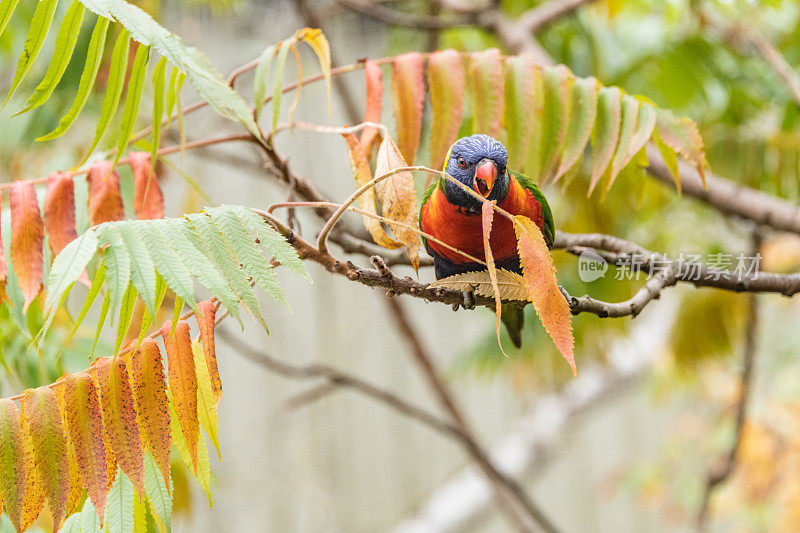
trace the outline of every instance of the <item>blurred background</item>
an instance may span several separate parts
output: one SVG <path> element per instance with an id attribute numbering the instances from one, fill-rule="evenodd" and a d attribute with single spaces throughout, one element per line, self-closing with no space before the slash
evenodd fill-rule
<path id="1" fill-rule="evenodd" d="M 754 375 L 735 468 L 710 496 L 705 524 L 710 531 L 800 531 L 800 310 L 795 299 L 675 287 L 636 318 L 602 319 L 588 313 L 574 318 L 579 374 L 575 379 L 529 308 L 523 348 L 504 358 L 495 345 L 492 314 L 484 309 L 467 312 L 404 297 L 401 303 L 478 439 L 502 469 L 519 481 L 562 532 L 695 531 L 709 476 L 725 458 L 736 438 L 745 340 L 750 329 Z M 510 531 L 479 471 L 454 441 L 367 398 L 344 389 L 319 390 L 313 380 L 289 380 L 265 369 L 258 353 L 295 363 L 324 363 L 360 377 L 431 411 L 440 411 L 381 292 L 347 281 L 311 264 L 312 284 L 281 275 L 291 310 L 264 300 L 269 336 L 253 322 L 242 331 L 230 320 L 221 325 L 217 349 L 224 388 L 219 415 L 222 461 L 213 458 L 213 509 L 195 481 L 176 468 L 175 531 L 373 532 Z M 540 51 L 574 72 L 643 96 L 699 124 L 712 170 L 722 176 L 797 203 L 800 187 L 800 104 L 746 33 L 752 31 L 775 47 L 791 66 L 800 65 L 800 7 L 795 0 L 601 0 L 581 2 L 535 32 Z M 236 0 L 145 0 L 137 3 L 227 73 L 303 26 L 322 27 L 337 65 L 400 53 L 451 47 L 467 51 L 496 47 L 512 54 L 513 44 L 478 19 L 454 27 L 422 28 L 413 17 L 438 18 L 441 4 L 424 0 L 259 1 Z M 560 230 L 613 234 L 671 255 L 751 252 L 753 227 L 718 212 L 654 179 L 622 174 L 609 194 L 586 197 L 587 178 L 580 170 L 546 191 Z M 261 155 L 248 146 L 228 146 L 166 157 L 159 168 L 169 217 L 223 202 L 263 208 L 286 197 L 285 188 L 265 172 Z M 2 180 L 39 176 L 69 167 L 83 155 L 89 140 L 79 126 L 53 144 L 31 141 L 52 128 L 70 104 L 81 65 L 71 65 L 51 104 L 12 119 L 3 111 L 0 144 Z M 0 308 L 0 342 L 7 375 L 3 396 L 85 367 L 89 329 L 56 361 L 59 343 L 69 331 L 67 318 L 49 333 L 39 360 L 25 356 L 26 345 L 6 307 Z M 280 135 L 276 145 L 298 173 L 312 180 L 325 196 L 341 202 L 354 188 L 341 138 L 297 130 Z M 364 106 L 362 72 L 339 76 L 329 117 L 322 84 L 306 87 L 295 118 L 333 126 L 358 122 Z M 617 302 L 629 298 L 645 281 L 610 268 L 602 279 L 581 282 L 575 256 L 555 251 L 559 280 L 571 293 Z M 763 270 L 795 273 L 800 267 L 800 237 L 769 233 L 760 245 Z M 0 40 L 3 87 L 8 85 L 27 27 L 12 23 Z M 217 115 L 203 112 L 186 118 L 188 140 L 237 128 Z M 489 3 L 503 26 L 544 2 L 503 0 Z M 92 129 L 102 98 L 94 96 L 82 119 Z M 319 226 L 316 219 L 298 212 L 302 233 L 312 236 Z M 433 269 L 423 268 L 419 279 L 433 282 Z M 240 91 L 249 96 L 251 79 L 243 76 Z M 290 60 L 285 80 L 298 76 Z M 28 319 L 31 329 L 41 319 L 34 311 Z M 187 86 L 182 102 L 195 101 Z M 463 18 L 447 11 L 444 22 Z M 86 47 L 89 27 L 77 45 Z"/>

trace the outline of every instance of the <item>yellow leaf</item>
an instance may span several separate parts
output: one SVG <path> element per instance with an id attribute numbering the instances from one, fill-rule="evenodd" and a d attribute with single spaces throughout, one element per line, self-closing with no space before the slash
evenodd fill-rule
<path id="1" fill-rule="evenodd" d="M 323 32 L 319 29 L 305 27 L 297 33 L 297 39 L 306 42 L 313 50 L 317 57 L 325 79 L 327 100 L 329 111 L 332 109 L 331 96 L 331 59 L 329 43 Z"/>
<path id="2" fill-rule="evenodd" d="M 431 284 L 430 288 L 444 288 L 459 291 L 473 290 L 477 295 L 490 297 L 494 294 L 491 280 L 488 270 L 458 274 L 441 279 Z M 528 300 L 527 288 L 522 275 L 503 269 L 496 269 L 497 277 L 497 284 L 501 298 L 505 300 L 524 301 Z"/>
<path id="3" fill-rule="evenodd" d="M 197 404 L 199 421 L 220 456 L 220 451 L 218 439 L 217 414 L 217 409 L 210 377 L 204 354 L 202 345 L 198 342 L 193 342 L 192 347 L 198 388 L 197 392 L 198 402 Z"/>
<path id="4" fill-rule="evenodd" d="M 496 269 L 490 242 L 490 236 L 494 214 L 493 204 L 487 201 L 482 203 L 482 228 L 484 248 L 484 252 L 487 265 L 487 269 L 490 277 L 493 294 L 495 302 L 496 318 L 496 333 L 498 344 L 502 353 L 507 357 L 507 355 L 502 346 L 500 335 L 500 329 L 502 309 L 502 302 L 499 289 Z"/>
<path id="5" fill-rule="evenodd" d="M 383 216 L 391 220 L 396 221 L 415 228 L 419 226 L 418 217 L 418 209 L 416 199 L 416 190 L 412 173 L 408 171 L 403 171 L 395 174 L 375 184 L 375 190 L 382 208 Z M 376 167 L 376 175 L 381 176 L 395 169 L 408 166 L 399 149 L 392 139 L 386 136 L 381 143 L 378 153 Z M 410 229 L 390 224 L 394 232 L 395 238 L 405 246 L 409 257 L 416 271 L 418 267 L 420 242 L 418 235 Z"/>

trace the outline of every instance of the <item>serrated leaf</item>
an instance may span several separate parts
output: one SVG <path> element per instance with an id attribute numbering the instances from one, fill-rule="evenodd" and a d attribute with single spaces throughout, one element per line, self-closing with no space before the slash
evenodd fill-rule
<path id="1" fill-rule="evenodd" d="M 154 95 L 152 127 L 153 127 L 152 137 L 151 162 L 151 168 L 155 166 L 161 134 L 161 126 L 164 104 L 164 97 L 166 62 L 166 57 L 162 56 L 156 64 L 153 71 L 152 78 L 152 82 Z M 156 219 L 161 217 L 152 217 Z"/>
<path id="2" fill-rule="evenodd" d="M 121 220 L 125 218 L 124 208 L 120 190 L 120 182 L 118 173 L 114 171 L 112 163 L 107 161 L 95 161 L 91 166 L 87 175 L 87 180 L 89 191 L 88 208 L 90 221 L 93 226 L 106 222 Z"/>
<path id="3" fill-rule="evenodd" d="M 12 184 L 9 194 L 11 214 L 11 233 L 10 256 L 18 282 L 24 298 L 23 312 L 27 311 L 29 305 L 35 299 L 42 287 L 43 271 L 43 247 L 44 229 L 34 185 L 28 181 L 17 181 Z"/>
<path id="4" fill-rule="evenodd" d="M 164 205 L 163 194 L 154 168 L 152 155 L 145 152 L 129 152 L 128 158 L 134 181 L 134 212 L 139 220 L 164 218 Z"/>
<path id="5" fill-rule="evenodd" d="M 167 219 L 164 225 L 157 225 L 158 230 L 178 255 L 186 267 L 190 270 L 200 283 L 222 302 L 235 318 L 239 318 L 237 298 L 222 275 L 215 266 L 201 251 L 198 247 L 189 240 L 189 236 L 195 237 L 187 221 L 183 219 Z M 197 245 L 203 246 L 198 241 Z"/>
<path id="6" fill-rule="evenodd" d="M 263 317 L 260 306 L 243 270 L 226 244 L 225 240 L 208 215 L 202 213 L 186 215 L 193 225 L 202 244 L 205 256 L 215 263 L 240 301 L 251 314 L 262 326 L 266 328 L 266 323 Z"/>
<path id="7" fill-rule="evenodd" d="M 484 254 L 487 266 L 487 271 L 489 275 L 495 302 L 496 322 L 496 333 L 498 345 L 502 353 L 507 356 L 502 346 L 500 335 L 500 329 L 502 309 L 502 303 L 495 264 L 490 242 L 490 236 L 493 223 L 494 211 L 492 204 L 487 201 L 482 203 L 482 232 L 484 248 Z"/>
<path id="8" fill-rule="evenodd" d="M 101 523 L 103 515 L 97 512 L 93 506 L 91 501 L 87 498 L 80 514 L 80 533 L 104 533 L 104 528 Z"/>
<path id="9" fill-rule="evenodd" d="M 160 351 L 156 342 L 145 337 L 133 353 L 130 366 L 137 419 L 142 440 L 162 474 L 164 483 L 169 483 L 171 438 L 166 379 Z M 145 470 L 145 483 L 147 491 L 147 474 Z M 147 457 L 145 457 L 145 469 L 147 469 Z"/>
<path id="10" fill-rule="evenodd" d="M 367 59 L 364 63 L 364 72 L 366 99 L 363 122 L 381 123 L 383 90 L 382 71 L 379 65 L 371 60 Z M 359 142 L 365 154 L 369 155 L 372 151 L 373 145 L 379 133 L 379 129 L 372 127 L 367 127 L 362 130 Z"/>
<path id="11" fill-rule="evenodd" d="M 325 81 L 326 97 L 329 113 L 332 109 L 331 92 L 332 87 L 331 64 L 331 60 L 330 47 L 327 39 L 321 29 L 305 27 L 298 32 L 298 39 L 308 44 L 314 52 L 317 58 Z"/>
<path id="12" fill-rule="evenodd" d="M 106 454 L 99 400 L 94 382 L 87 372 L 67 375 L 64 379 L 62 414 L 65 419 L 70 451 L 76 459 L 82 483 L 88 494 L 87 505 L 97 512 L 100 522 L 103 518 L 106 503 L 107 481 L 107 473 Z"/>
<path id="13" fill-rule="evenodd" d="M 425 93 L 425 84 L 423 74 L 423 59 L 421 54 L 414 52 L 396 56 L 392 64 L 392 82 L 391 87 L 394 117 L 396 126 L 399 150 L 405 162 L 413 164 L 420 141 L 422 116 Z"/>
<path id="14" fill-rule="evenodd" d="M 502 57 L 498 49 L 489 49 L 471 54 L 469 68 L 471 85 L 473 109 L 473 132 L 486 134 L 496 138 L 501 130 L 504 105 L 504 87 Z"/>
<path id="15" fill-rule="evenodd" d="M 560 65 L 555 67 L 545 69 L 543 73 L 544 103 L 542 146 L 542 155 L 541 180 L 544 181 L 553 176 L 560 162 L 560 157 L 566 138 L 568 127 L 571 120 L 571 94 L 575 78 L 566 66 Z"/>
<path id="16" fill-rule="evenodd" d="M 101 405 L 104 434 L 119 467 L 141 495 L 144 490 L 144 476 L 142 450 L 142 443 L 137 422 L 134 398 L 129 379 L 127 365 L 122 357 L 115 358 L 100 358 L 94 366 Z M 111 496 L 109 496 L 109 514 L 111 511 Z"/>
<path id="17" fill-rule="evenodd" d="M 145 243 L 157 271 L 164 279 L 168 287 L 194 310 L 197 311 L 197 305 L 194 296 L 194 288 L 192 280 L 191 271 L 187 270 L 177 253 L 170 246 L 166 238 L 151 224 L 140 223 L 135 226 L 135 230 L 140 239 Z"/>
<path id="18" fill-rule="evenodd" d="M 170 337 L 170 322 L 165 322 L 162 328 L 162 332 L 167 354 L 168 362 L 169 388 L 185 442 L 188 448 L 194 470 L 197 471 L 197 450 L 199 437 L 197 381 L 192 350 L 189 325 L 181 319 Z"/>
<path id="19" fill-rule="evenodd" d="M 149 56 L 149 48 L 140 44 L 137 48 L 130 74 L 127 89 L 123 113 L 120 122 L 119 133 L 117 139 L 115 158 L 113 164 L 115 166 L 121 157 L 130 139 L 138 112 L 144 88 L 147 71 L 146 69 Z"/>
<path id="20" fill-rule="evenodd" d="M 25 508 L 29 482 L 28 477 L 28 467 L 33 463 L 28 461 L 30 454 L 21 429 L 19 412 L 13 401 L 8 399 L 0 399 L 0 500 L 4 503 L 5 512 L 18 531 L 22 531 L 27 528 Z"/>
<path id="21" fill-rule="evenodd" d="M 110 305 L 113 318 L 122 301 L 122 297 L 128 286 L 131 274 L 131 261 L 130 256 L 118 228 L 110 224 L 105 224 L 96 229 L 97 233 L 100 242 L 107 245 L 103 252 L 103 262 L 106 266 L 107 286 L 107 294 L 110 300 Z"/>
<path id="22" fill-rule="evenodd" d="M 26 103 L 24 108 L 15 114 L 25 113 L 43 104 L 49 98 L 61 79 L 69 63 L 80 33 L 84 12 L 82 4 L 78 0 L 74 0 L 65 14 L 56 37 L 53 54 L 44 77 Z"/>
<path id="23" fill-rule="evenodd" d="M 476 295 L 491 297 L 494 295 L 491 278 L 487 270 L 458 274 L 440 279 L 428 286 L 432 288 L 444 288 L 459 291 L 473 290 Z M 497 271 L 497 284 L 502 300 L 527 301 L 527 292 L 522 275 L 500 268 Z"/>
<path id="24" fill-rule="evenodd" d="M 287 242 L 285 238 L 261 217 L 252 210 L 241 206 L 223 205 L 219 207 L 234 211 L 259 241 L 260 245 L 265 246 L 275 259 L 291 272 L 304 279 L 311 281 L 311 278 L 303 262 L 299 257 L 296 250 Z"/>
<path id="25" fill-rule="evenodd" d="M 74 179 L 69 173 L 61 172 L 52 172 L 47 179 L 44 209 L 44 227 L 47 235 L 50 248 L 52 252 L 51 256 L 55 258 L 65 247 L 77 237 L 75 222 Z"/>
<path id="26" fill-rule="evenodd" d="M 377 197 L 381 205 L 383 214 L 387 219 L 403 223 L 414 228 L 419 227 L 416 194 L 413 175 L 406 171 L 397 173 L 375 184 Z M 386 136 L 379 147 L 375 175 L 381 176 L 394 169 L 408 166 L 398 147 L 391 138 Z M 406 247 L 407 253 L 415 270 L 418 268 L 420 240 L 416 233 L 407 228 L 390 224 L 396 239 Z"/>
<path id="27" fill-rule="evenodd" d="M 653 133 L 653 139 L 676 186 L 676 189 L 679 194 L 681 193 L 681 183 L 677 156 L 676 152 L 664 143 L 656 129 Z"/>
<path id="28" fill-rule="evenodd" d="M 39 141 L 51 140 L 60 136 L 67 131 L 83 108 L 90 94 L 102 61 L 106 34 L 110 21 L 102 17 L 97 20 L 88 45 L 87 54 L 76 95 L 70 108 L 53 131 L 35 140 Z"/>
<path id="29" fill-rule="evenodd" d="M 505 69 L 504 121 L 506 128 L 507 145 L 509 164 L 517 168 L 524 168 L 531 175 L 538 179 L 538 155 L 540 148 L 539 143 L 531 139 L 534 127 L 540 132 L 543 100 L 541 76 L 534 59 L 528 54 L 509 57 L 505 63 Z M 536 153 L 531 159 L 536 162 L 535 168 L 529 168 L 528 161 L 528 153 L 534 145 Z"/>
<path id="30" fill-rule="evenodd" d="M 288 307 L 286 300 L 275 273 L 268 259 L 263 255 L 256 242 L 255 237 L 249 234 L 243 222 L 230 210 L 223 208 L 215 208 L 207 210 L 213 222 L 220 231 L 228 246 L 234 253 L 238 262 L 251 281 L 261 288 L 268 294 L 277 301 Z"/>
<path id="31" fill-rule="evenodd" d="M 29 440 L 35 462 L 35 472 L 32 468 L 30 474 L 37 476 L 49 503 L 50 511 L 56 526 L 60 525 L 67 515 L 67 500 L 70 485 L 68 456 L 66 452 L 66 441 L 55 392 L 47 386 L 25 391 L 21 403 L 21 422 L 22 430 Z"/>
<path id="32" fill-rule="evenodd" d="M 25 42 L 23 51 L 20 55 L 11 87 L 2 107 L 6 105 L 29 70 L 31 68 L 43 45 L 52 22 L 57 6 L 57 0 L 40 0 L 37 5 L 28 25 L 28 31 Z"/>
<path id="33" fill-rule="evenodd" d="M 577 78 L 572 89 L 571 100 L 571 117 L 567 131 L 564 148 L 558 168 L 554 177 L 554 182 L 558 181 L 578 160 L 583 154 L 592 132 L 597 113 L 598 87 L 597 79 L 591 78 Z"/>
<path id="34" fill-rule="evenodd" d="M 272 132 L 275 132 L 280 115 L 281 103 L 282 99 L 283 79 L 288 51 L 296 40 L 294 36 L 279 43 L 275 58 L 275 75 L 273 81 L 271 105 L 272 107 Z"/>
<path id="35" fill-rule="evenodd" d="M 163 525 L 168 532 L 171 528 L 172 498 L 171 480 L 168 468 L 166 473 L 166 477 L 162 477 L 163 471 L 159 472 L 159 467 L 148 449 L 144 454 L 145 477 L 145 493 L 151 509 L 155 516 Z M 170 426 L 168 402 L 163 406 L 166 411 L 167 423 L 167 431 L 170 432 Z"/>
<path id="36" fill-rule="evenodd" d="M 108 315 L 110 304 L 110 299 L 109 294 L 107 291 L 102 302 L 101 308 L 96 327 L 92 349 L 88 358 L 90 360 L 94 359 L 94 356 L 99 339 L 102 332 L 103 326 Z"/>
<path id="37" fill-rule="evenodd" d="M 201 425 L 217 451 L 219 457 L 221 457 L 218 435 L 216 402 L 210 376 L 202 346 L 197 342 L 192 342 L 192 350 L 197 380 L 197 398 L 198 418 Z"/>
<path id="38" fill-rule="evenodd" d="M 449 49 L 435 52 L 428 58 L 427 75 L 428 86 L 433 117 L 432 116 L 430 139 L 430 155 L 431 167 L 435 169 L 443 168 L 446 156 L 451 145 L 457 140 L 463 113 L 464 97 L 466 86 L 463 64 L 459 52 Z"/>
<path id="39" fill-rule="evenodd" d="M 369 161 L 358 139 L 352 134 L 342 134 L 347 144 L 349 161 L 358 189 L 373 180 Z M 366 216 L 361 216 L 366 228 L 375 243 L 389 249 L 398 248 L 401 244 L 390 238 L 377 218 Z M 359 199 L 362 210 L 377 215 L 375 203 L 375 190 L 371 187 L 362 194 Z"/>
<path id="40" fill-rule="evenodd" d="M 704 167 L 705 161 L 705 154 L 703 146 L 703 141 L 694 122 L 685 117 L 675 117 L 669 110 L 657 109 L 656 126 L 658 130 L 658 134 L 662 142 L 695 166 L 705 186 L 706 182 Z"/>
<path id="41" fill-rule="evenodd" d="M 626 94 L 622 99 L 621 123 L 618 142 L 610 165 L 607 171 L 609 175 L 606 190 L 609 190 L 619 172 L 628 163 L 635 153 L 635 151 L 629 155 L 630 146 L 633 139 L 638 117 L 639 103 L 636 99 Z"/>
<path id="42" fill-rule="evenodd" d="M 74 320 L 74 324 L 66 341 L 68 343 L 72 338 L 96 299 L 104 283 L 106 274 L 106 265 L 102 262 L 96 273 L 80 311 L 78 317 Z"/>
<path id="43" fill-rule="evenodd" d="M 266 47 L 259 58 L 259 62 L 254 73 L 254 78 L 253 95 L 255 106 L 255 115 L 257 121 L 261 115 L 266 97 L 266 88 L 270 72 L 272 61 L 276 51 L 276 45 L 271 45 Z"/>
<path id="44" fill-rule="evenodd" d="M 116 226 L 128 250 L 131 261 L 131 282 L 138 292 L 151 317 L 155 318 L 156 314 L 155 302 L 156 284 L 155 267 L 147 247 L 135 229 L 135 223 L 123 223 Z"/>
<path id="45" fill-rule="evenodd" d="M 127 69 L 130 43 L 129 33 L 123 29 L 116 39 L 109 65 L 109 70 L 105 93 L 98 122 L 95 130 L 95 134 L 89 149 L 80 164 L 87 160 L 99 143 L 117 110 L 124 86 Z"/>
<path id="46" fill-rule="evenodd" d="M 174 442 L 182 458 L 184 463 L 193 474 L 206 494 L 210 505 L 212 505 L 211 483 L 211 475 L 209 455 L 204 439 L 199 439 L 197 445 L 197 459 L 195 462 L 189 452 L 173 402 L 170 402 L 171 425 Z"/>
<path id="47" fill-rule="evenodd" d="M 56 258 L 50 270 L 48 285 L 48 291 L 45 303 L 45 310 L 51 310 L 58 304 L 66 291 L 80 276 L 97 250 L 98 242 L 97 237 L 94 231 L 88 230 L 78 238 L 67 245 Z"/>
<path id="48" fill-rule="evenodd" d="M 120 309 L 115 342 L 114 347 L 114 354 L 118 353 L 123 342 L 131 326 L 134 314 L 134 310 L 136 301 L 136 291 L 133 286 L 129 283 L 122 298 Z"/>
<path id="49" fill-rule="evenodd" d="M 570 308 L 559 287 L 552 258 L 539 228 L 533 221 L 518 214 L 515 218 L 514 228 L 517 236 L 519 254 L 525 283 L 528 290 L 528 298 L 532 303 L 539 319 L 561 353 L 570 365 L 575 375 L 577 373 L 574 358 L 574 341 L 572 329 Z"/>
<path id="50" fill-rule="evenodd" d="M 108 533 L 133 533 L 134 523 L 133 513 L 134 511 L 134 486 L 131 481 L 124 473 L 120 472 L 117 477 L 109 492 L 106 510 L 106 521 L 105 523 Z"/>
<path id="51" fill-rule="evenodd" d="M 217 405 L 221 395 L 222 385 L 217 363 L 215 344 L 215 326 L 216 328 L 215 316 L 219 305 L 210 300 L 207 300 L 199 303 L 200 313 L 196 315 L 199 330 L 207 369 L 210 379 L 214 400 L 214 404 Z"/>
<path id="52" fill-rule="evenodd" d="M 591 195 L 595 187 L 606 170 L 613 156 L 619 137 L 621 114 L 621 94 L 618 88 L 614 87 L 600 89 L 598 97 L 598 108 L 597 117 L 592 137 L 592 165 L 590 183 L 587 195 Z"/>

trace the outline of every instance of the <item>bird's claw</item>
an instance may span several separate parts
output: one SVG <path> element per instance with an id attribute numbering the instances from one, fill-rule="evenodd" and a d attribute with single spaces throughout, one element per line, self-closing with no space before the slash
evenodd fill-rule
<path id="1" fill-rule="evenodd" d="M 453 311 L 458 311 L 460 307 L 466 310 L 471 310 L 475 309 L 476 302 L 475 301 L 475 296 L 474 289 L 472 286 L 470 289 L 462 291 L 462 301 L 455 303 L 451 306 Z"/>

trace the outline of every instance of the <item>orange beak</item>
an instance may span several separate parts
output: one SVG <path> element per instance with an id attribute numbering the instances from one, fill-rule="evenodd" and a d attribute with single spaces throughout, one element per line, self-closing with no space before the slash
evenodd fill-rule
<path id="1" fill-rule="evenodd" d="M 476 168 L 476 170 L 473 189 L 484 197 L 488 197 L 491 192 L 493 186 L 497 175 L 497 167 L 493 161 L 486 159 L 480 162 Z"/>

